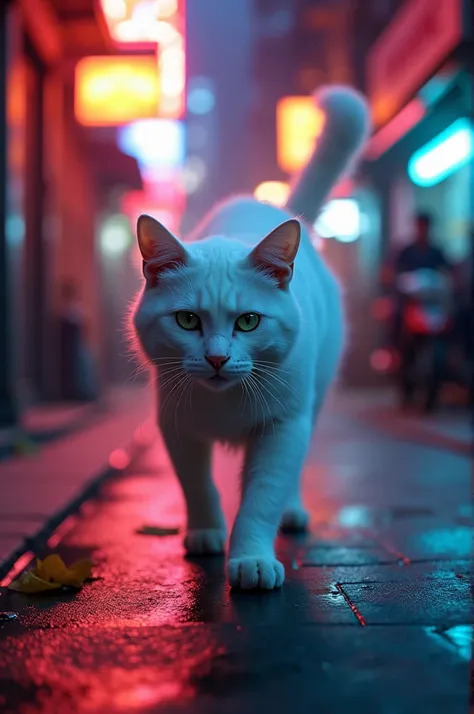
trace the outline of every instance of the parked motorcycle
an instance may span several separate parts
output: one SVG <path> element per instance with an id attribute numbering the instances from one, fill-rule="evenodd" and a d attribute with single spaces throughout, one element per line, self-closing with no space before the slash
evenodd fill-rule
<path id="1" fill-rule="evenodd" d="M 396 282 L 396 288 L 401 299 L 400 370 L 400 384 L 403 402 L 410 402 L 416 389 L 422 391 L 426 394 L 425 406 L 428 410 L 433 407 L 445 374 L 446 355 L 448 336 L 452 328 L 452 304 L 453 292 L 450 277 L 432 269 L 421 269 L 399 275 Z"/>

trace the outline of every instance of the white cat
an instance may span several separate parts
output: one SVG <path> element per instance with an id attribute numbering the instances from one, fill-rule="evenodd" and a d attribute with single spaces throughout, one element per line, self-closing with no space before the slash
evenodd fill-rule
<path id="1" fill-rule="evenodd" d="M 156 367 L 159 398 L 159 425 L 187 504 L 186 550 L 191 554 L 216 554 L 225 552 L 226 530 L 219 497 L 211 475 L 211 448 L 216 441 L 245 448 L 241 504 L 230 537 L 228 569 L 229 585 L 245 589 L 275 589 L 284 581 L 284 567 L 275 557 L 274 543 L 278 527 L 303 531 L 309 520 L 301 502 L 300 479 L 317 415 L 337 369 L 344 338 L 344 323 L 338 286 L 310 241 L 310 231 L 293 216 L 303 216 L 310 225 L 314 221 L 328 193 L 362 145 L 369 129 L 365 101 L 351 89 L 335 87 L 320 91 L 315 98 L 326 114 L 325 127 L 312 158 L 294 185 L 285 210 L 245 197 L 232 199 L 219 205 L 203 222 L 185 244 L 180 242 L 153 218 L 143 215 L 138 220 L 138 238 L 146 283 L 134 316 L 135 331 L 147 359 Z"/>

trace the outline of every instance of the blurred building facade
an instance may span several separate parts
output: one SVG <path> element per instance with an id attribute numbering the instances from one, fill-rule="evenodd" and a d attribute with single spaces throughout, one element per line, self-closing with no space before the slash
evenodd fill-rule
<path id="1" fill-rule="evenodd" d="M 190 183 L 187 194 L 187 210 L 183 226 L 184 232 L 190 231 L 213 204 L 231 194 L 249 191 L 248 177 L 249 137 L 249 118 L 253 89 L 252 63 L 255 37 L 253 0 L 240 0 L 236 2 L 223 2 L 219 0 L 201 0 L 186 3 L 187 142 Z"/>
<path id="2" fill-rule="evenodd" d="M 454 264 L 467 260 L 471 249 L 470 239 L 474 218 L 474 134 L 473 27 L 472 4 L 467 0 L 443 0 L 434 4 L 429 0 L 380 1 L 356 3 L 353 14 L 353 25 L 357 40 L 355 55 L 359 85 L 367 95 L 371 106 L 374 127 L 361 172 L 368 192 L 376 209 L 374 221 L 379 227 L 375 238 L 377 259 L 375 264 L 381 265 L 413 237 L 413 217 L 416 212 L 428 212 L 434 218 L 434 239 Z M 373 349 L 381 342 L 380 327 L 372 325 Z M 376 282 L 373 286 L 375 296 L 377 289 Z"/>
<path id="3" fill-rule="evenodd" d="M 58 326 L 65 284 L 74 285 L 84 318 L 87 340 L 100 380 L 108 374 L 105 363 L 107 324 L 103 286 L 104 261 L 97 246 L 97 221 L 116 185 L 141 188 L 141 180 L 135 160 L 121 153 L 104 137 L 85 132 L 74 119 L 74 66 L 83 55 L 102 55 L 112 51 L 111 41 L 101 13 L 93 0 L 10 0 L 0 5 L 0 193 L 0 329 L 0 425 L 14 423 L 23 407 L 38 400 L 56 400 L 60 395 L 61 352 Z"/>
<path id="4" fill-rule="evenodd" d="M 326 258 L 341 280 L 346 298 L 346 309 L 352 335 L 342 372 L 346 385 L 378 385 L 383 378 L 375 358 L 384 331 L 372 307 L 379 290 L 380 267 L 390 253 L 411 237 L 413 213 L 420 210 L 432 212 L 436 226 L 436 238 L 454 262 L 466 259 L 472 227 L 473 185 L 472 160 L 463 162 L 447 176 L 429 186 L 417 185 L 407 168 L 414 153 L 460 119 L 472 119 L 473 106 L 471 8 L 470 0 L 444 0 L 435 4 L 428 0 L 299 0 L 295 2 L 255 0 L 255 52 L 252 95 L 251 134 L 253 138 L 249 171 L 253 187 L 268 181 L 288 182 L 291 178 L 278 161 L 277 106 L 282 97 L 304 97 L 323 84 L 343 83 L 358 87 L 368 96 L 373 120 L 373 135 L 356 173 L 339 187 L 333 197 L 347 199 L 357 206 L 357 230 L 353 237 L 336 235 L 320 244 Z"/>
<path id="5" fill-rule="evenodd" d="M 437 240 L 455 263 L 465 257 L 467 250 L 467 237 L 472 216 L 469 191 L 472 175 L 472 161 L 459 162 L 446 177 L 441 170 L 438 178 L 435 166 L 432 176 L 418 180 L 410 174 L 410 161 L 416 152 L 438 137 L 460 119 L 471 119 L 473 110 L 472 63 L 472 39 L 469 19 L 470 3 L 463 0 L 447 0 L 434 4 L 426 0 L 406 0 L 365 53 L 364 87 L 371 103 L 374 119 L 374 136 L 367 152 L 366 170 L 372 176 L 382 203 L 382 235 L 387 249 L 410 238 L 412 214 L 418 210 L 432 212 L 437 226 Z"/>

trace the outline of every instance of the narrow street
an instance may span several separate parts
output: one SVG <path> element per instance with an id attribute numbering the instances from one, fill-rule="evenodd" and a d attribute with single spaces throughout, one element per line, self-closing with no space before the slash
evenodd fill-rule
<path id="1" fill-rule="evenodd" d="M 305 473 L 305 493 L 312 516 L 311 536 L 279 539 L 278 548 L 288 575 L 282 591 L 268 594 L 231 594 L 225 582 L 223 558 L 185 560 L 179 535 L 144 535 L 136 532 L 144 526 L 183 526 L 182 499 L 159 441 L 120 476 L 105 483 L 96 501 L 85 504 L 78 516 L 68 519 L 50 539 L 50 552 L 59 552 L 67 564 L 81 557 L 93 558 L 95 579 L 76 594 L 28 596 L 1 589 L 0 610 L 16 613 L 17 617 L 0 625 L 0 711 L 4 714 L 97 714 L 182 712 L 210 714 L 273 712 L 346 712 L 348 707 L 371 714 L 464 714 L 469 709 L 472 624 L 472 530 L 470 463 L 466 456 L 380 434 L 336 405 L 326 411 Z M 232 519 L 236 509 L 238 457 L 220 450 L 216 456 L 216 469 L 227 515 Z"/>

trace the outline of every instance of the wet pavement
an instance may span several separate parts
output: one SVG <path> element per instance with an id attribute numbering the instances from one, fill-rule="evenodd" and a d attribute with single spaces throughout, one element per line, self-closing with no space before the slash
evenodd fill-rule
<path id="1" fill-rule="evenodd" d="M 467 457 L 385 436 L 334 406 L 324 417 L 305 474 L 305 491 L 313 522 L 310 536 L 278 539 L 278 549 L 288 575 L 282 591 L 260 594 L 230 593 L 224 577 L 224 561 L 220 558 L 186 560 L 179 535 L 159 536 L 137 534 L 143 525 L 182 526 L 182 499 L 159 441 L 121 476 L 104 485 L 97 500 L 85 505 L 77 518 L 70 518 L 50 541 L 51 550 L 58 551 L 67 562 L 86 556 L 94 558 L 96 579 L 77 594 L 27 596 L 1 590 L 0 609 L 19 615 L 0 622 L 0 712 L 20 714 L 92 714 L 184 712 L 214 714 L 262 711 L 340 714 L 349 707 L 372 714 L 464 713 L 469 709 L 472 632 L 472 523 L 470 463 Z M 229 520 L 237 507 L 238 456 L 218 450 L 214 465 Z"/>

